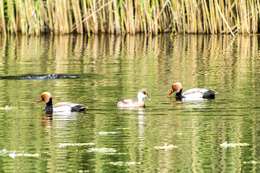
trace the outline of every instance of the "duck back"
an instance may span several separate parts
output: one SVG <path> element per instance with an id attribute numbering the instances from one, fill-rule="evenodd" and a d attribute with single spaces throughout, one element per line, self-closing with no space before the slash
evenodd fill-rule
<path id="1" fill-rule="evenodd" d="M 209 90 L 203 93 L 203 98 L 206 99 L 215 99 L 215 92 L 213 90 Z"/>
<path id="2" fill-rule="evenodd" d="M 55 112 L 82 112 L 86 110 L 86 107 L 83 105 L 75 103 L 67 102 L 62 102 L 55 104 L 54 108 Z"/>
<path id="3" fill-rule="evenodd" d="M 72 107 L 71 106 L 71 111 L 74 112 L 82 112 L 86 110 L 86 108 L 82 105 L 76 105 Z"/>
<path id="4" fill-rule="evenodd" d="M 125 100 L 120 101 L 117 103 L 117 107 L 124 108 L 130 108 L 139 107 L 143 107 L 145 106 L 143 101 L 141 102 L 136 101 L 138 100 L 127 99 L 123 99 Z"/>
<path id="5" fill-rule="evenodd" d="M 192 88 L 194 89 L 190 89 L 186 91 L 182 94 L 185 99 L 195 100 L 198 99 L 214 99 L 215 97 L 215 92 L 212 90 L 211 90 L 204 88 Z"/>

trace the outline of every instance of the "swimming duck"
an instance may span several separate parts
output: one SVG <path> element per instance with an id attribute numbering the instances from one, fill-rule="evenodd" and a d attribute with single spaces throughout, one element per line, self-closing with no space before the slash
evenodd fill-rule
<path id="1" fill-rule="evenodd" d="M 67 114 L 73 112 L 80 112 L 85 111 L 86 107 L 83 105 L 75 103 L 65 102 L 56 103 L 54 106 L 52 102 L 52 97 L 51 93 L 47 92 L 43 92 L 40 96 L 41 97 L 40 101 L 42 101 L 46 103 L 45 109 L 44 109 L 46 114 Z"/>
<path id="2" fill-rule="evenodd" d="M 176 82 L 174 83 L 173 83 L 171 88 L 168 94 L 168 96 L 169 96 L 175 92 L 176 92 L 176 100 L 197 100 L 210 99 L 214 99 L 215 97 L 215 91 L 209 89 L 203 88 L 196 88 L 190 89 L 184 92 L 182 91 L 183 89 L 182 84 L 180 82 Z"/>
<path id="3" fill-rule="evenodd" d="M 139 91 L 137 95 L 137 99 L 126 99 L 122 100 L 117 103 L 117 107 L 122 108 L 132 108 L 145 107 L 145 99 L 148 98 L 148 93 L 144 90 L 140 90 L 142 91 Z"/>

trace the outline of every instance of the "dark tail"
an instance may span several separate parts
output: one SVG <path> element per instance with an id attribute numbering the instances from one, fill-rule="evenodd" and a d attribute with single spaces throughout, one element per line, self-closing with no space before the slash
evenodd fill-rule
<path id="1" fill-rule="evenodd" d="M 215 91 L 211 90 L 209 90 L 203 94 L 203 98 L 206 99 L 215 99 Z"/>
<path id="2" fill-rule="evenodd" d="M 86 107 L 82 105 L 77 105 L 73 107 L 72 108 L 72 112 L 82 112 L 86 110 Z"/>

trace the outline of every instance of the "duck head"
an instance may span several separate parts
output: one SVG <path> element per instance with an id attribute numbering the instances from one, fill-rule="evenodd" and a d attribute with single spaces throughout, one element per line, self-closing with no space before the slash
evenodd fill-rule
<path id="1" fill-rule="evenodd" d="M 50 102 L 51 100 L 52 102 L 52 97 L 51 93 L 47 92 L 43 92 L 42 94 L 41 92 L 40 98 L 41 96 L 40 101 L 42 101 L 46 103 L 46 104 Z"/>
<path id="2" fill-rule="evenodd" d="M 142 90 L 140 91 L 139 91 L 137 96 L 138 100 L 139 101 L 143 101 L 150 96 L 148 95 L 147 91 L 143 90 Z"/>
<path id="3" fill-rule="evenodd" d="M 45 102 L 46 106 L 45 107 L 45 112 L 47 115 L 51 115 L 53 112 L 52 97 L 51 93 L 47 92 L 42 92 L 44 93 L 41 93 L 39 102 L 40 101 Z"/>
<path id="4" fill-rule="evenodd" d="M 181 83 L 180 82 L 176 82 L 174 83 L 173 83 L 170 90 L 169 91 L 168 96 L 169 96 L 174 93 L 174 92 L 179 93 L 181 92 L 183 88 Z"/>

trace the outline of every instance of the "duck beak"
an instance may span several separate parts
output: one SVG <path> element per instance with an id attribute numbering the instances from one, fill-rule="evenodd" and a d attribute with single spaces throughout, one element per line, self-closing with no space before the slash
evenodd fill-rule
<path id="1" fill-rule="evenodd" d="M 168 96 L 171 96 L 174 92 L 171 88 L 168 93 Z"/>
<path id="2" fill-rule="evenodd" d="M 41 97 L 37 99 L 36 102 L 37 103 L 45 102 L 44 101 Z"/>
<path id="3" fill-rule="evenodd" d="M 39 99 L 35 101 L 37 102 L 35 103 L 39 103 L 44 101 L 40 99 Z"/>
<path id="4" fill-rule="evenodd" d="M 150 95 L 146 94 L 148 100 L 150 101 L 151 100 Z"/>

